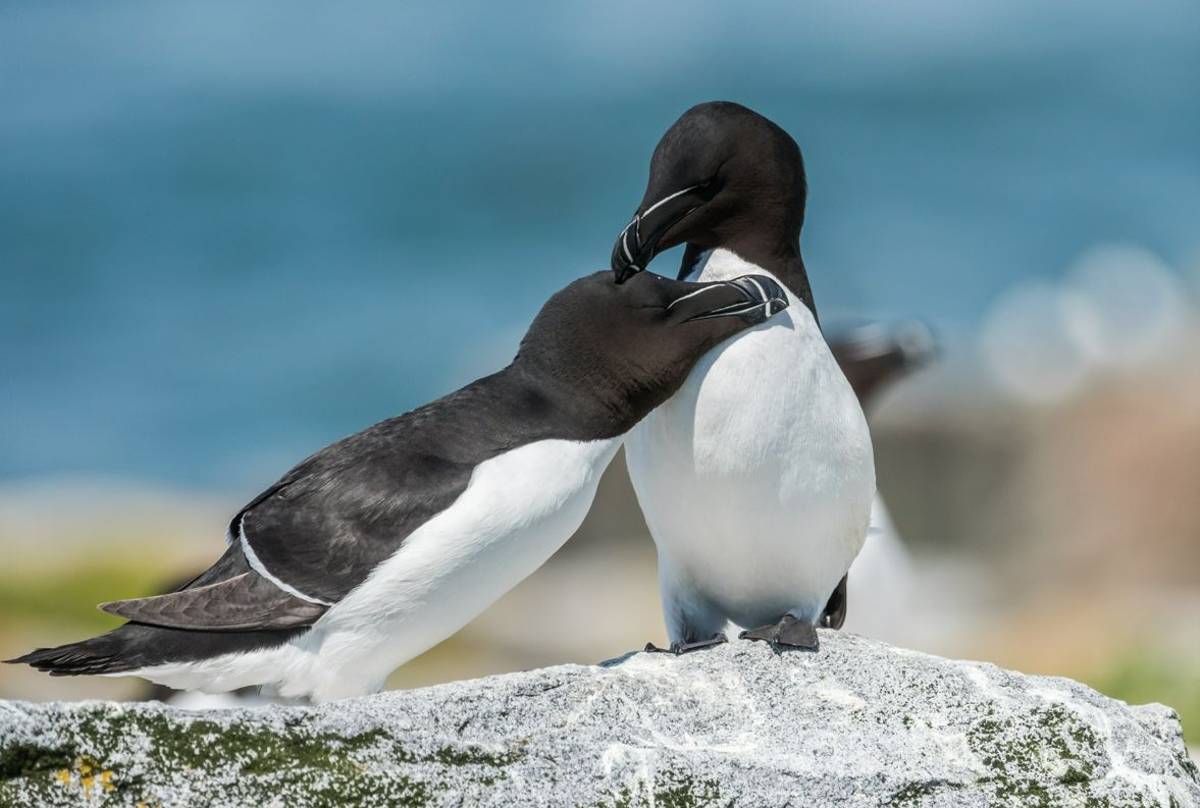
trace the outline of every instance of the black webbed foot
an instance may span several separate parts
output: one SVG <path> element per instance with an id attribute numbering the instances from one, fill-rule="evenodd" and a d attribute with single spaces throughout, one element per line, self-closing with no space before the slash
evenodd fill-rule
<path id="1" fill-rule="evenodd" d="M 685 643 L 673 642 L 669 648 L 662 648 L 648 642 L 643 650 L 646 652 L 668 653 L 679 655 L 709 648 L 728 642 L 724 633 L 719 633 L 708 639 Z"/>
<path id="2" fill-rule="evenodd" d="M 787 613 L 779 622 L 744 631 L 739 634 L 740 639 L 756 640 L 769 642 L 774 646 L 792 647 L 815 651 L 820 647 L 815 628 L 810 624 Z"/>

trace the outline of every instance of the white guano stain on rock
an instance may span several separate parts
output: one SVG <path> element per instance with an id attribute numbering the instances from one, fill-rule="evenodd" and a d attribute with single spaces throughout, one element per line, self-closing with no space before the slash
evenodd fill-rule
<path id="1" fill-rule="evenodd" d="M 1129 806 L 1200 807 L 1200 783 L 1174 712 L 1159 705 L 1129 707 L 1069 680 L 1020 675 L 985 664 L 941 659 L 823 630 L 821 651 L 777 653 L 763 644 L 740 641 L 689 655 L 634 654 L 597 666 L 563 666 L 325 705 L 189 712 L 152 704 L 28 704 L 0 701 L 0 805 L 340 806 L 345 805 L 646 806 Z"/>

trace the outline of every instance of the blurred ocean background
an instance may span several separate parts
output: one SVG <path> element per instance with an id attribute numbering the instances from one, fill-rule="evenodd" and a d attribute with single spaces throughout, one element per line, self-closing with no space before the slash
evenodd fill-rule
<path id="1" fill-rule="evenodd" d="M 92 604 L 149 590 L 219 552 L 226 516 L 302 457 L 338 437 L 422 403 L 505 364 L 542 301 L 572 278 L 606 265 L 612 241 L 641 197 L 653 144 L 687 106 L 717 97 L 739 101 L 776 120 L 802 144 L 811 195 L 803 245 L 819 309 L 828 327 L 913 316 L 932 324 L 944 348 L 941 364 L 895 389 L 874 418 L 881 487 L 917 561 L 912 602 L 877 631 L 888 640 L 1083 678 L 1125 699 L 1166 701 L 1184 711 L 1194 743 L 1200 730 L 1200 368 L 1196 302 L 1200 283 L 1200 7 L 1192 0 L 944 3 L 921 0 L 900 5 L 623 3 L 6 3 L 0 6 L 0 512 L 0 650 L 6 655 L 112 625 Z M 579 541 L 464 633 L 397 675 L 397 685 L 616 654 L 661 636 L 651 552 L 628 488 L 615 468 Z M 0 697 L 134 695 L 131 683 L 53 680 L 3 667 Z M 674 275 L 677 255 L 665 255 L 652 269 Z"/>

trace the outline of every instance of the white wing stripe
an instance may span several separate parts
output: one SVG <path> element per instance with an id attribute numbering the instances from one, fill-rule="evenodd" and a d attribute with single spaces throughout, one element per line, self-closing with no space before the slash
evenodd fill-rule
<path id="1" fill-rule="evenodd" d="M 305 601 L 321 605 L 330 606 L 335 604 L 305 594 L 281 580 L 267 570 L 255 553 L 247 539 L 244 526 L 245 514 L 239 522 L 238 534 L 242 551 L 249 564 L 254 571 L 282 590 Z"/>

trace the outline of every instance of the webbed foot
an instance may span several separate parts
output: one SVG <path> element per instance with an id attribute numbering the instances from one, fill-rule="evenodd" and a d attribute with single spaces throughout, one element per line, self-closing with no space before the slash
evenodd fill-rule
<path id="1" fill-rule="evenodd" d="M 744 631 L 739 634 L 739 639 L 766 641 L 775 646 L 783 646 L 815 651 L 820 647 L 815 628 L 810 623 L 799 620 L 788 613 L 776 623 Z"/>
<path id="2" fill-rule="evenodd" d="M 679 655 L 709 648 L 728 642 L 724 633 L 719 633 L 708 639 L 686 643 L 678 642 L 673 642 L 669 648 L 661 648 L 652 643 L 647 643 L 644 650 L 646 652 L 669 653 Z"/>

